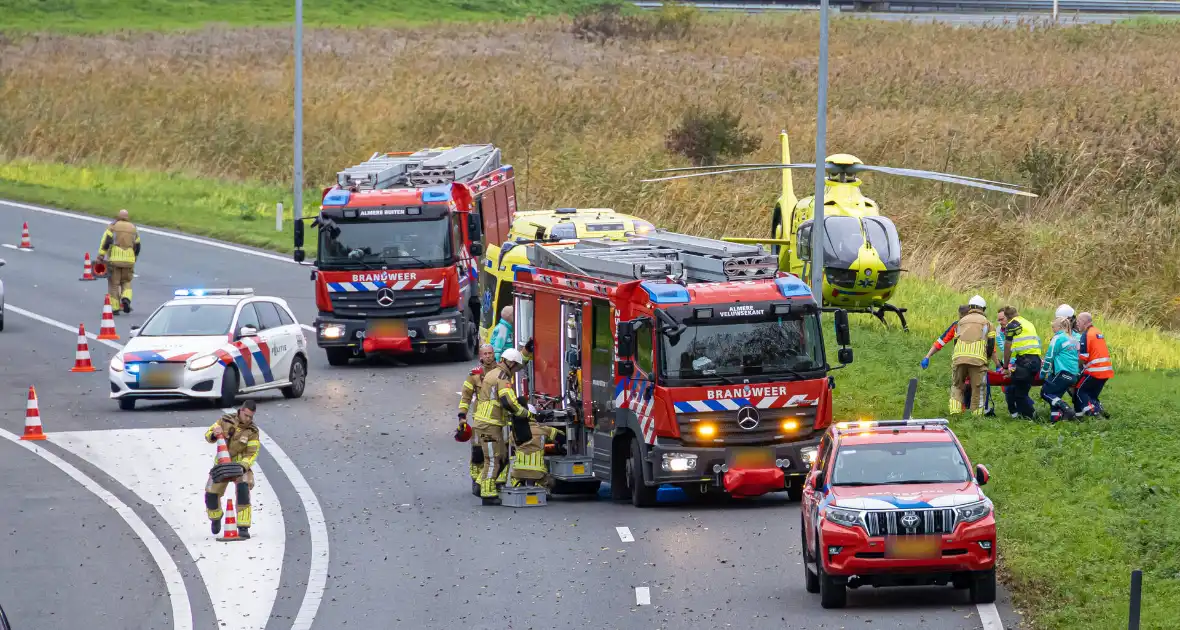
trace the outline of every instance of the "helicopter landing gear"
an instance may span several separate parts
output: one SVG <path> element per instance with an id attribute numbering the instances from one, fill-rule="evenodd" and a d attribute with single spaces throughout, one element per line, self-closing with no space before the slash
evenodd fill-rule
<path id="1" fill-rule="evenodd" d="M 892 312 L 896 313 L 905 332 L 909 332 L 908 325 L 905 318 L 904 313 L 907 309 L 898 307 L 892 304 L 886 303 L 881 307 L 872 312 L 882 323 L 883 325 L 888 326 L 884 316 L 886 312 Z"/>

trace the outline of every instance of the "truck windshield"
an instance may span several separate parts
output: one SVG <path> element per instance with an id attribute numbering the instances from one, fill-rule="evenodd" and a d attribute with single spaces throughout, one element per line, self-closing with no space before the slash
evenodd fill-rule
<path id="1" fill-rule="evenodd" d="M 336 230 L 320 229 L 318 262 L 322 265 L 335 266 L 347 266 L 386 265 L 392 267 L 444 266 L 452 256 L 450 222 L 445 217 L 437 219 L 358 222 L 334 222 Z"/>
<path id="2" fill-rule="evenodd" d="M 661 366 L 666 378 L 676 380 L 708 380 L 736 376 L 770 376 L 787 380 L 799 378 L 799 374 L 823 369 L 826 360 L 823 355 L 822 338 L 817 316 L 811 315 L 802 317 L 795 316 L 760 322 L 690 325 L 675 342 L 661 334 Z"/>
<path id="3" fill-rule="evenodd" d="M 958 448 L 951 442 L 872 443 L 870 444 L 848 445 L 837 450 L 832 477 L 832 486 L 934 483 L 961 483 L 971 480 L 970 471 Z"/>

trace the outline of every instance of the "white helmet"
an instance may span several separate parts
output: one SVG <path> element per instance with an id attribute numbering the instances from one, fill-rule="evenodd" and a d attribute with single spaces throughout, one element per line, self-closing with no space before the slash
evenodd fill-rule
<path id="1" fill-rule="evenodd" d="M 986 303 L 984 299 L 979 295 L 975 295 L 969 300 L 968 305 L 986 309 Z"/>
<path id="2" fill-rule="evenodd" d="M 514 362 L 518 364 L 524 364 L 524 359 L 521 353 L 516 348 L 508 348 L 501 353 L 501 360 Z"/>
<path id="3" fill-rule="evenodd" d="M 1055 313 L 1055 317 L 1071 318 L 1075 315 L 1075 311 L 1070 305 L 1066 304 L 1061 304 L 1057 309 Z"/>

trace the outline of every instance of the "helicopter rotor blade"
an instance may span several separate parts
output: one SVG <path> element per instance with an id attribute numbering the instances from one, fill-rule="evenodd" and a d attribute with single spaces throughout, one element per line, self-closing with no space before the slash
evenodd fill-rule
<path id="1" fill-rule="evenodd" d="M 758 171 L 771 170 L 780 170 L 784 168 L 815 168 L 815 164 L 790 164 L 786 165 L 773 165 L 747 168 L 743 168 L 695 173 L 658 178 L 641 180 L 641 182 L 654 182 L 721 174 Z"/>
<path id="2" fill-rule="evenodd" d="M 969 176 L 922 170 L 897 167 L 890 167 L 874 166 L 874 168 L 883 169 L 889 169 L 894 174 L 906 176 L 920 176 L 931 173 L 948 176 L 956 178 L 984 183 L 1021 188 L 1028 188 L 1029 186 L 1022 184 L 1018 184 Z M 852 171 L 861 167 L 853 166 Z"/>
<path id="3" fill-rule="evenodd" d="M 682 167 L 662 169 L 658 169 L 653 172 L 670 172 L 700 170 L 716 169 L 735 168 L 763 167 L 774 168 L 813 167 L 815 164 L 787 164 L 765 163 L 750 163 L 748 164 L 731 164 L 702 166 Z"/>
<path id="4" fill-rule="evenodd" d="M 857 165 L 850 166 L 848 171 L 852 173 L 866 171 L 920 178 L 943 182 L 970 186 L 984 189 L 1030 197 L 1038 197 L 1038 195 L 1027 191 L 986 183 L 970 178 L 931 171 L 867 165 Z"/>

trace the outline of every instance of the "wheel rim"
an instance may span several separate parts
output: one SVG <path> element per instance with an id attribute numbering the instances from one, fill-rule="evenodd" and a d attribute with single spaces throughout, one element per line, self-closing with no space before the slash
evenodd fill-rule
<path id="1" fill-rule="evenodd" d="M 292 368 L 292 381 L 293 387 L 296 392 L 302 392 L 305 384 L 305 374 L 302 361 L 296 361 Z"/>

